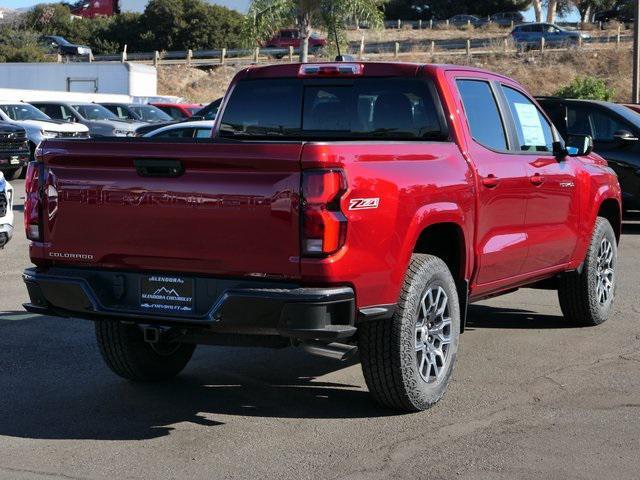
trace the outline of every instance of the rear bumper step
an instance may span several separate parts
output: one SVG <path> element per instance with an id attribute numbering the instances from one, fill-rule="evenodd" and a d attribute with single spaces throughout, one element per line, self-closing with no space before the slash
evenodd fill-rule
<path id="1" fill-rule="evenodd" d="M 269 282 L 193 277 L 195 298 L 193 312 L 188 315 L 147 312 L 139 307 L 140 282 L 143 275 L 135 273 L 57 267 L 45 269 L 32 268 L 25 271 L 23 277 L 30 296 L 30 303 L 24 305 L 25 309 L 33 313 L 55 316 L 83 318 L 91 320 L 118 319 L 143 325 L 153 325 L 205 327 L 213 332 L 229 334 L 274 335 L 303 340 L 335 341 L 349 338 L 355 334 L 355 299 L 353 290 L 349 287 L 319 288 L 304 288 L 297 285 Z"/>

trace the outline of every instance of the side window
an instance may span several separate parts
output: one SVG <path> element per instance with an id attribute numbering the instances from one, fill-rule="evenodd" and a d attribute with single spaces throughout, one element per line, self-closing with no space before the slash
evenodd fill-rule
<path id="1" fill-rule="evenodd" d="M 179 128 L 177 129 L 172 129 L 161 133 L 154 136 L 157 138 L 166 138 L 170 139 L 181 138 L 193 138 L 194 130 L 193 128 Z"/>
<path id="2" fill-rule="evenodd" d="M 594 110 L 589 115 L 593 133 L 593 138 L 595 141 L 608 142 L 613 142 L 615 132 L 621 130 L 625 130 L 633 132 L 635 129 L 600 110 Z"/>
<path id="3" fill-rule="evenodd" d="M 517 150 L 523 151 L 542 152 L 550 152 L 553 148 L 552 146 L 554 139 L 551 125 L 531 100 L 518 91 L 509 87 L 502 86 L 503 91 L 507 100 L 514 122 L 518 139 Z"/>
<path id="4" fill-rule="evenodd" d="M 560 103 L 548 102 L 543 101 L 542 106 L 545 111 L 552 121 L 552 122 L 558 130 L 562 136 L 566 136 L 567 130 L 566 126 L 567 122 L 566 115 L 567 117 L 566 109 L 564 105 Z"/>
<path id="5" fill-rule="evenodd" d="M 195 137 L 198 138 L 210 138 L 212 134 L 212 132 L 210 128 L 198 128 L 197 130 L 196 128 L 196 133 Z"/>
<path id="6" fill-rule="evenodd" d="M 507 144 L 506 136 L 503 124 L 494 95 L 488 82 L 477 80 L 457 80 L 458 89 L 461 95 L 470 130 L 474 140 L 489 148 L 499 150 L 507 150 Z"/>
<path id="7" fill-rule="evenodd" d="M 571 135 L 588 135 L 594 137 L 591 128 L 587 111 L 585 109 L 569 105 L 567 108 L 567 133 Z"/>
<path id="8" fill-rule="evenodd" d="M 69 122 L 75 118 L 75 115 L 68 108 L 63 105 L 60 105 L 60 113 L 61 117 L 65 122 Z"/>

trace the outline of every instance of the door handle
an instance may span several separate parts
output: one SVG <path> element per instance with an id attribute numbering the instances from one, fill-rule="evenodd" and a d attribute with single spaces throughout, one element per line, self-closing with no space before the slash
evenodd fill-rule
<path id="1" fill-rule="evenodd" d="M 499 183 L 499 179 L 493 174 L 489 174 L 488 176 L 482 179 L 482 183 L 485 187 L 490 188 L 495 188 Z"/>
<path id="2" fill-rule="evenodd" d="M 170 159 L 135 159 L 134 164 L 138 175 L 145 177 L 180 177 L 184 172 L 184 168 L 181 161 Z"/>
<path id="3" fill-rule="evenodd" d="M 530 179 L 531 183 L 536 186 L 542 185 L 544 183 L 545 179 L 543 176 L 538 173 L 537 173 L 530 177 Z"/>

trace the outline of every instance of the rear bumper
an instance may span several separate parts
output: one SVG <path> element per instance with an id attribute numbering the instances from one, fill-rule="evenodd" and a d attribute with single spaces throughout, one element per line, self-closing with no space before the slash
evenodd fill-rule
<path id="1" fill-rule="evenodd" d="M 147 312 L 140 308 L 140 283 L 143 275 L 137 273 L 55 267 L 46 269 L 34 268 L 25 270 L 23 277 L 30 296 L 30 303 L 24 305 L 25 309 L 33 313 L 56 316 L 82 318 L 91 320 L 118 319 L 143 325 L 182 326 L 204 327 L 216 333 L 279 336 L 302 340 L 313 339 L 327 341 L 346 339 L 355 334 L 355 303 L 354 292 L 350 287 L 304 288 L 294 284 L 201 277 L 194 277 L 194 311 L 188 315 Z"/>

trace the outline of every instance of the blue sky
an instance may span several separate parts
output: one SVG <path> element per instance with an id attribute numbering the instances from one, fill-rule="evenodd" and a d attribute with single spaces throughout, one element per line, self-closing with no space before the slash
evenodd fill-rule
<path id="1" fill-rule="evenodd" d="M 0 0 L 0 7 L 3 7 L 11 9 L 34 6 L 39 3 L 48 3 L 41 0 Z M 216 0 L 212 2 L 242 11 L 245 11 L 248 5 L 250 0 Z M 145 0 L 127 0 L 127 3 L 132 3 L 144 5 L 148 2 Z"/>

